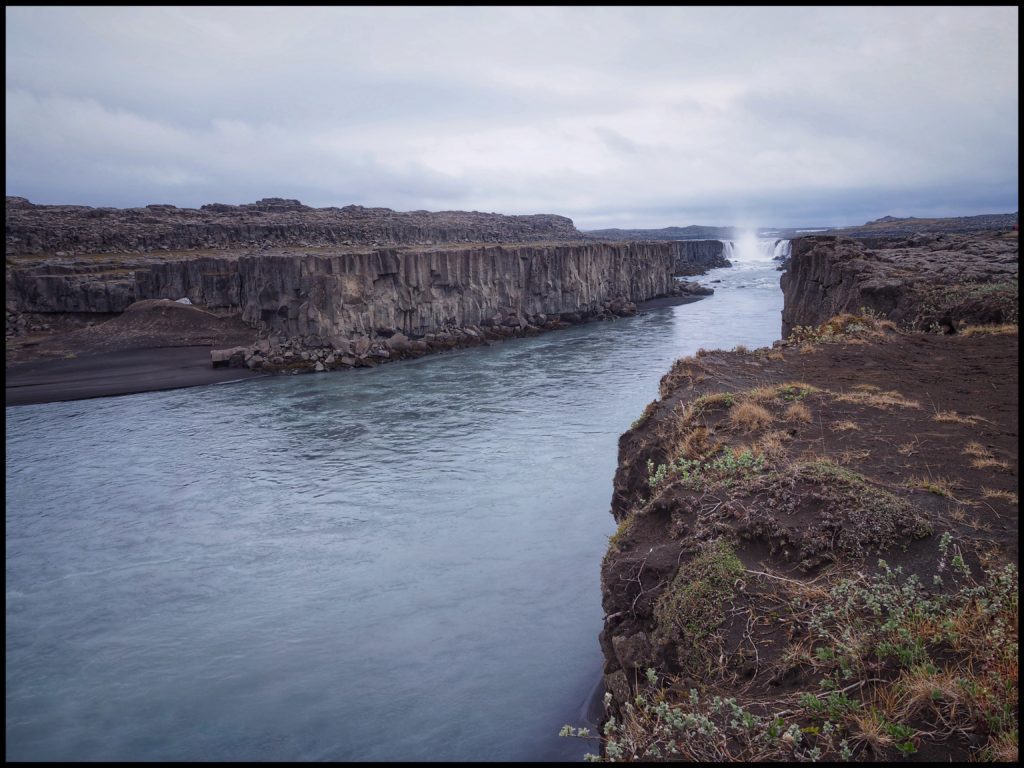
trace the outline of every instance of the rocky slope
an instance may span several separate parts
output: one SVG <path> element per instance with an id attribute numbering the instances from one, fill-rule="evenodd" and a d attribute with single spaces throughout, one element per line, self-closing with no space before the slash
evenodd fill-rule
<path id="1" fill-rule="evenodd" d="M 788 270 L 780 279 L 784 293 L 783 328 L 786 335 L 795 326 L 814 326 L 841 312 L 857 312 L 863 308 L 884 316 L 907 328 L 930 329 L 942 326 L 951 331 L 965 323 L 1017 322 L 1018 241 L 1015 233 L 1003 234 L 986 233 L 975 235 L 923 235 L 879 241 L 869 247 L 865 242 L 831 236 L 804 237 L 794 240 Z"/>
<path id="2" fill-rule="evenodd" d="M 449 211 L 432 213 L 425 211 L 404 212 L 352 205 L 343 207 L 313 208 L 291 199 L 269 198 L 247 205 L 208 204 L 199 209 L 177 208 L 171 205 L 149 205 L 143 208 L 118 209 L 68 205 L 36 205 L 21 197 L 7 197 L 5 208 L 6 251 L 8 255 L 105 253 L 167 250 L 251 248 L 286 246 L 377 245 L 559 241 L 584 240 L 569 218 L 553 215 L 509 216 L 491 213 Z"/>
<path id="3" fill-rule="evenodd" d="M 953 336 L 899 332 L 890 321 L 846 315 L 767 350 L 703 353 L 678 361 L 661 382 L 659 396 L 620 440 L 612 510 L 619 525 L 602 566 L 606 708 L 602 755 L 612 759 L 705 761 L 959 759 L 1016 760 L 1017 684 L 1018 436 L 1016 327 Z"/>

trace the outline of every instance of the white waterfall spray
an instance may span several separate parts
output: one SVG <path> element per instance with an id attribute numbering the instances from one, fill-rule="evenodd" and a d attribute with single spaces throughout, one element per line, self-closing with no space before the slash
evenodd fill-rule
<path id="1" fill-rule="evenodd" d="M 772 239 L 758 238 L 754 233 L 748 233 L 736 241 L 723 241 L 723 256 L 731 261 L 744 262 L 760 262 L 781 261 L 789 257 L 791 250 L 791 241 L 784 239 Z"/>

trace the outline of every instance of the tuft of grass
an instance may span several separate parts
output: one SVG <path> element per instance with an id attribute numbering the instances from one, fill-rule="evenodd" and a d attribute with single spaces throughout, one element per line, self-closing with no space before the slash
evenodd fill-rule
<path id="1" fill-rule="evenodd" d="M 984 486 L 981 490 L 981 494 L 983 498 L 999 499 L 1000 500 L 1007 501 L 1013 504 L 1018 504 L 1018 495 L 1010 491 L 988 488 Z"/>
<path id="2" fill-rule="evenodd" d="M 707 428 L 703 426 L 698 426 L 684 433 L 677 447 L 677 453 L 681 458 L 693 460 L 702 460 L 708 458 L 719 450 L 719 446 L 710 440 L 710 434 Z"/>
<path id="3" fill-rule="evenodd" d="M 752 388 L 741 393 L 744 399 L 758 403 L 764 403 L 772 401 L 789 402 L 802 400 L 811 394 L 820 391 L 817 387 L 801 382 L 791 382 L 774 385 L 766 385 Z"/>
<path id="4" fill-rule="evenodd" d="M 1005 472 L 1012 472 L 1012 468 L 1008 462 L 1000 460 L 990 456 L 976 459 L 971 462 L 971 466 L 977 469 L 994 469 Z"/>
<path id="5" fill-rule="evenodd" d="M 806 407 L 803 403 L 795 402 L 788 406 L 784 413 L 786 420 L 807 423 L 811 421 L 812 415 L 810 409 Z"/>
<path id="6" fill-rule="evenodd" d="M 934 421 L 946 423 L 973 424 L 985 420 L 980 417 L 967 415 L 961 415 L 954 411 L 939 411 L 932 417 Z"/>
<path id="7" fill-rule="evenodd" d="M 846 431 L 859 430 L 860 428 L 856 423 L 850 420 L 841 420 L 843 421 L 833 422 L 831 425 L 832 430 L 841 432 Z"/>
<path id="8" fill-rule="evenodd" d="M 865 391 L 859 390 L 842 393 L 831 392 L 832 396 L 839 401 L 868 406 L 881 409 L 888 409 L 894 407 L 917 409 L 921 407 L 919 402 L 907 399 L 900 393 L 896 391 L 883 392 L 879 391 Z"/>
<path id="9" fill-rule="evenodd" d="M 786 445 L 792 438 L 789 434 L 783 431 L 776 430 L 772 430 L 763 434 L 754 445 L 755 449 L 769 461 L 774 462 L 780 460 L 787 454 Z"/>
<path id="10" fill-rule="evenodd" d="M 729 424 L 734 428 L 749 432 L 765 427 L 774 422 L 774 417 L 768 410 L 754 402 L 748 400 L 744 400 L 731 409 L 729 415 Z"/>
<path id="11" fill-rule="evenodd" d="M 977 458 L 991 458 L 992 456 L 991 452 L 981 444 L 975 441 L 972 441 L 966 445 L 962 451 L 963 454 Z"/>
<path id="12" fill-rule="evenodd" d="M 956 500 L 953 492 L 958 486 L 952 481 L 943 477 L 915 477 L 909 477 L 903 485 L 908 488 L 925 490 L 940 496 Z"/>

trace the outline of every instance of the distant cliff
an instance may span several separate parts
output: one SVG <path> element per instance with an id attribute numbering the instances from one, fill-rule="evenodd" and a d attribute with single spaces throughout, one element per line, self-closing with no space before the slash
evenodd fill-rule
<path id="1" fill-rule="evenodd" d="M 922 234 L 970 234 L 983 232 L 1012 231 L 1018 224 L 1018 212 L 1001 214 L 987 214 L 971 216 L 938 218 L 901 217 L 885 216 L 859 226 L 830 229 L 827 234 L 860 239 L 865 238 L 879 238 L 910 237 Z"/>
<path id="2" fill-rule="evenodd" d="M 390 209 L 356 206 L 313 208 L 291 199 L 269 198 L 247 205 L 208 204 L 196 209 L 159 205 L 125 209 L 64 205 L 36 205 L 21 197 L 6 197 L 6 251 L 8 255 L 101 253 L 198 249 L 225 249 L 248 247 L 377 245 L 565 241 L 580 241 L 586 239 L 567 217 L 547 214 L 512 216 L 490 213 L 452 211 L 436 212 L 397 212 Z"/>
<path id="3" fill-rule="evenodd" d="M 685 227 L 672 226 L 658 229 L 616 229 L 588 230 L 583 233 L 588 237 L 601 240 L 681 240 L 736 239 L 741 235 L 740 231 L 732 227 L 690 225 Z"/>

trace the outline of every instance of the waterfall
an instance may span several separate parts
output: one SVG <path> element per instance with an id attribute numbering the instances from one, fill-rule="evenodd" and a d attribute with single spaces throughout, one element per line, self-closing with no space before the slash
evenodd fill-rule
<path id="1" fill-rule="evenodd" d="M 790 240 L 783 240 L 781 239 L 776 241 L 774 245 L 772 259 L 778 261 L 783 261 L 790 257 L 792 244 Z"/>
<path id="2" fill-rule="evenodd" d="M 791 249 L 791 241 L 784 239 L 771 239 L 759 238 L 752 234 L 748 234 L 736 241 L 723 241 L 723 256 L 731 261 L 736 260 L 742 262 L 758 262 L 781 261 L 789 257 Z"/>

